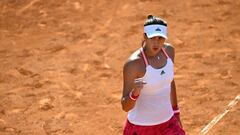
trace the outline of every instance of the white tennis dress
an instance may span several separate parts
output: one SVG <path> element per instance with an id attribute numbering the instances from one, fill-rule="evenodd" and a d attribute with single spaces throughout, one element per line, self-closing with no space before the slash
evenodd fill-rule
<path id="1" fill-rule="evenodd" d="M 144 85 L 142 90 L 141 88 L 141 92 L 139 97 L 136 101 L 135 107 L 131 109 L 128 113 L 128 119 L 132 124 L 139 125 L 147 125 L 145 126 L 152 125 L 156 125 L 168 121 L 174 114 L 171 103 L 170 97 L 171 87 L 171 83 L 173 79 L 174 75 L 174 65 L 171 59 L 167 54 L 163 47 L 162 50 L 167 58 L 167 62 L 165 66 L 159 69 L 156 69 L 152 67 L 152 66 L 148 64 L 148 61 L 144 53 L 143 48 L 140 49 L 142 56 L 143 56 L 146 67 L 146 72 L 143 78 L 143 80 L 148 83 Z"/>

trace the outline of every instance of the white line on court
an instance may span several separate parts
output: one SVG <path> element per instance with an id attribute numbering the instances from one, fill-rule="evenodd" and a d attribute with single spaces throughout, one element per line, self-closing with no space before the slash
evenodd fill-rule
<path id="1" fill-rule="evenodd" d="M 216 122 L 220 122 L 218 121 L 224 117 L 224 115 L 225 115 L 237 104 L 240 99 L 240 95 L 237 95 L 234 100 L 231 101 L 228 105 L 223 113 L 218 115 L 206 126 L 201 130 L 201 134 L 204 135 L 207 133 L 208 133 L 209 130 L 216 124 L 218 123 Z"/>

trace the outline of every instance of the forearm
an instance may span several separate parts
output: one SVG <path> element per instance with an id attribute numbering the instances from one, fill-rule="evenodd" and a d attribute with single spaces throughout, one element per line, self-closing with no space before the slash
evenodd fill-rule
<path id="1" fill-rule="evenodd" d="M 171 101 L 174 112 L 175 117 L 176 117 L 179 122 L 179 123 L 182 128 L 182 125 L 180 117 L 180 112 L 178 106 L 177 95 L 175 81 L 173 80 L 171 84 Z"/>
<path id="2" fill-rule="evenodd" d="M 177 96 L 176 87 L 174 79 L 171 84 L 171 102 L 173 107 L 174 105 L 174 107 L 178 106 Z"/>

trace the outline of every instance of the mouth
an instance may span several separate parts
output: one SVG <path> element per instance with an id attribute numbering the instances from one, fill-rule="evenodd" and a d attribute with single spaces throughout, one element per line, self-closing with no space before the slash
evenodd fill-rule
<path id="1" fill-rule="evenodd" d="M 156 51 L 160 48 L 157 47 L 154 47 L 153 50 Z"/>

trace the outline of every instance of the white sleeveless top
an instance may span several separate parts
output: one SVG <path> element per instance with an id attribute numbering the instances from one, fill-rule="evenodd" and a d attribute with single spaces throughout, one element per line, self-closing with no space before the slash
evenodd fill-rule
<path id="1" fill-rule="evenodd" d="M 167 62 L 165 66 L 159 69 L 156 69 L 149 65 L 143 50 L 143 48 L 140 49 L 140 50 L 144 59 L 144 60 L 146 67 L 146 72 L 143 78 L 143 79 L 148 84 L 144 84 L 143 89 L 142 89 L 139 97 L 136 101 L 136 103 L 134 107 L 128 112 L 128 119 L 132 124 L 139 125 L 147 126 L 160 124 L 165 122 L 169 120 L 174 114 L 171 103 L 170 97 L 171 87 L 171 83 L 173 79 L 174 75 L 173 63 L 171 59 L 167 54 L 163 47 L 162 50 L 167 58 Z"/>

